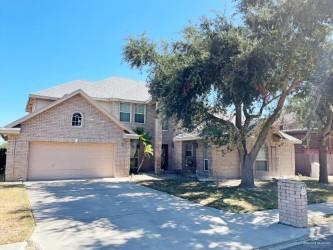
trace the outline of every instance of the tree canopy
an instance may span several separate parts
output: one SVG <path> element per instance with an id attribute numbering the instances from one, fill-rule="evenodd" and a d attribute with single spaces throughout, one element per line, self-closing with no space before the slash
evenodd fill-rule
<path id="1" fill-rule="evenodd" d="M 147 69 L 149 74 L 147 80 L 153 100 L 159 103 L 159 111 L 169 117 L 173 117 L 185 128 L 191 130 L 202 128 L 201 133 L 209 141 L 218 145 L 236 145 L 240 156 L 242 168 L 242 186 L 247 187 L 254 186 L 253 175 L 253 165 L 257 155 L 267 136 L 269 128 L 279 116 L 287 97 L 300 88 L 311 75 L 318 62 L 318 52 L 322 43 L 327 42 L 332 28 L 333 7 L 330 0 L 244 0 L 238 2 L 238 13 L 242 18 L 243 24 L 236 26 L 220 14 L 212 19 L 204 18 L 196 25 L 190 25 L 184 29 L 182 38 L 176 41 L 157 43 L 148 39 L 146 35 L 129 39 L 124 49 L 124 58 L 134 68 Z M 254 126 L 260 127 L 253 147 L 249 149 L 247 140 Z"/>
<path id="2" fill-rule="evenodd" d="M 304 139 L 309 143 L 313 134 L 319 137 L 319 156 L 320 170 L 319 181 L 323 183 L 328 183 L 327 158 L 327 150 L 330 138 L 333 134 L 333 45 L 329 43 L 322 47 L 320 55 L 320 62 L 317 66 L 311 78 L 306 83 L 306 87 L 302 89 L 303 90 L 292 97 L 286 110 L 295 113 L 298 120 L 308 131 L 307 135 Z"/>

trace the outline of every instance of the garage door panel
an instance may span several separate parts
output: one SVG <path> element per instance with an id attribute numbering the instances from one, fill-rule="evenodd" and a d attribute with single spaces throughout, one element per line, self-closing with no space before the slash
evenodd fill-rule
<path id="1" fill-rule="evenodd" d="M 92 178 L 96 178 L 111 177 L 109 176 L 105 176 L 105 174 L 102 174 L 101 171 L 96 171 L 95 174 L 92 170 L 88 173 L 81 170 L 74 170 L 70 169 L 72 170 L 67 170 L 64 174 L 64 170 L 52 170 L 52 172 L 48 171 L 31 171 L 29 175 L 29 180 L 51 180 L 72 179 L 77 179 Z"/>
<path id="2" fill-rule="evenodd" d="M 115 156 L 115 144 L 74 143 L 37 142 L 32 142 L 30 145 L 28 179 L 31 180 L 54 179 L 86 178 L 109 177 L 113 176 L 113 168 Z"/>

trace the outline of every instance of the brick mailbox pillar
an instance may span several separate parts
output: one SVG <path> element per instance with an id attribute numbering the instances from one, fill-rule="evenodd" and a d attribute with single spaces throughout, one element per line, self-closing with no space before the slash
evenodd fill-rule
<path id="1" fill-rule="evenodd" d="M 301 182 L 288 180 L 278 180 L 278 202 L 279 218 L 279 222 L 285 224 L 297 227 L 303 228 L 308 226 L 307 201 L 306 183 Z"/>

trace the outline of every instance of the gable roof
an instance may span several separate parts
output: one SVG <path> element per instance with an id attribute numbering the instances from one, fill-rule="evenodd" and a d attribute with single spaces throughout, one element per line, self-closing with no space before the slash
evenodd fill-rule
<path id="1" fill-rule="evenodd" d="M 43 90 L 33 93 L 29 96 L 32 98 L 34 97 L 41 98 L 58 99 L 79 89 L 83 91 L 89 96 L 95 99 L 106 100 L 124 100 L 136 102 L 147 102 L 151 100 L 148 88 L 144 82 L 137 81 L 118 77 L 111 77 L 103 80 L 97 81 L 93 81 L 75 80 Z"/>
<path id="2" fill-rule="evenodd" d="M 77 95 L 80 95 L 85 99 L 98 110 L 101 112 L 122 129 L 128 133 L 131 134 L 135 134 L 132 130 L 128 128 L 120 122 L 113 116 L 110 114 L 100 105 L 90 97 L 83 91 L 83 90 L 79 89 L 69 94 L 65 95 L 61 98 L 58 100 L 53 102 L 49 105 L 37 111 L 23 117 L 5 126 L 5 128 L 12 128 L 48 110 L 60 104 L 73 97 Z"/>

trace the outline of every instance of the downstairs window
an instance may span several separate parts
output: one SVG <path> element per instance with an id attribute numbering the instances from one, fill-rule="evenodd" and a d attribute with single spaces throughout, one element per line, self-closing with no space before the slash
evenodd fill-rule
<path id="1" fill-rule="evenodd" d="M 258 154 L 256 159 L 255 166 L 256 171 L 268 171 L 268 148 L 265 144 L 260 150 Z"/>

